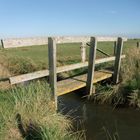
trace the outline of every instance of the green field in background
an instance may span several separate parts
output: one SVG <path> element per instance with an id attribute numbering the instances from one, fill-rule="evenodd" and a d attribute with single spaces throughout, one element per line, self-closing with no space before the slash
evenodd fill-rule
<path id="1" fill-rule="evenodd" d="M 15 69 L 15 71 L 16 72 L 12 72 L 17 74 L 24 73 L 48 68 L 48 46 L 46 45 L 41 45 L 37 46 L 32 46 L 16 48 L 5 49 L 1 49 L 0 52 L 0 58 L 3 57 L 7 59 L 9 68 L 13 69 L 10 71 L 13 71 L 17 66 L 19 64 L 18 68 L 19 67 L 21 67 L 21 71 L 17 72 L 19 68 Z M 81 55 L 80 48 L 81 44 L 79 43 L 69 43 L 65 44 L 58 44 L 57 47 L 57 66 L 76 63 L 81 61 Z M 98 42 L 97 47 L 97 48 L 101 49 L 112 56 L 113 54 L 113 50 L 114 42 Z M 124 43 L 123 53 L 129 48 L 136 47 L 137 41 L 140 41 L 140 40 L 136 40 L 132 39 Z M 97 58 L 105 57 L 104 55 L 97 51 Z M 87 59 L 88 59 L 89 47 L 87 47 L 86 51 L 87 55 Z M 33 65 L 30 66 L 30 60 Z M 3 64 L 6 62 L 1 61 L 0 63 L 4 63 Z M 34 67 L 33 69 L 31 68 Z"/>

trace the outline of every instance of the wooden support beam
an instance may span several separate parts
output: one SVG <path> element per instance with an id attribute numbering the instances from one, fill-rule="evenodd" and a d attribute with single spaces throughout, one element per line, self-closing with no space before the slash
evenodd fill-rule
<path id="1" fill-rule="evenodd" d="M 119 37 L 117 43 L 116 55 L 114 69 L 113 79 L 113 83 L 116 84 L 119 82 L 119 77 L 121 62 L 121 57 L 123 46 L 123 39 Z"/>
<path id="2" fill-rule="evenodd" d="M 47 70 L 40 70 L 42 71 L 31 72 L 33 73 L 24 74 L 16 76 L 14 76 L 7 79 L 9 79 L 11 84 L 14 85 L 12 84 L 17 84 L 23 82 L 33 80 L 39 78 L 45 77 L 49 75 L 49 71 Z M 88 62 L 84 62 L 86 63 L 80 63 L 68 65 L 63 66 L 59 67 L 57 67 L 57 73 L 65 72 L 76 69 L 83 68 L 88 66 Z M 115 57 L 114 56 L 112 57 L 103 58 L 95 60 L 95 65 L 103 63 L 110 62 L 115 60 Z M 125 55 L 121 55 L 121 58 L 125 58 Z"/>
<path id="3" fill-rule="evenodd" d="M 20 75 L 11 77 L 9 78 L 11 85 L 21 83 L 27 81 L 34 80 L 35 79 L 44 77 L 49 75 L 49 71 L 47 70 L 40 70 L 42 71 L 38 71 L 30 73 Z"/>
<path id="4" fill-rule="evenodd" d="M 96 53 L 97 43 L 97 39 L 95 37 L 91 37 L 90 44 L 89 60 L 88 65 L 88 73 L 87 77 L 86 90 L 88 91 L 86 91 L 88 95 L 92 95 L 93 85 L 94 72 L 95 68 L 95 63 Z"/>
<path id="5" fill-rule="evenodd" d="M 110 57 L 110 55 L 102 50 L 98 48 L 97 47 L 97 51 L 98 51 L 106 56 Z"/>
<path id="6" fill-rule="evenodd" d="M 110 55 L 102 50 L 98 48 L 97 47 L 97 51 L 98 51 L 106 56 L 110 57 Z M 90 44 L 88 43 L 85 44 L 88 46 L 90 46 Z"/>
<path id="7" fill-rule="evenodd" d="M 81 61 L 84 63 L 86 60 L 86 43 L 83 43 L 83 41 L 80 48 L 81 50 Z"/>
<path id="8" fill-rule="evenodd" d="M 54 97 L 55 101 L 56 109 L 57 107 L 57 81 L 56 66 L 56 43 L 55 38 L 53 38 L 49 37 L 48 40 L 48 49 L 49 63 L 49 81 L 53 97 Z"/>

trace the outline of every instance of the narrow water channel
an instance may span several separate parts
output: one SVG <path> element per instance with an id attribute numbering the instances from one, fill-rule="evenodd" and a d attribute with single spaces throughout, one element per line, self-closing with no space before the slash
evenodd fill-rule
<path id="1" fill-rule="evenodd" d="M 74 118 L 74 122 L 73 120 L 75 130 L 84 130 L 85 134 L 87 140 L 136 140 L 140 140 L 140 110 L 138 110 L 127 108 L 114 109 L 113 107 L 102 105 L 96 105 L 91 101 L 87 101 L 83 99 L 78 95 L 74 93 L 71 93 L 66 95 L 59 97 L 59 108 L 62 113 L 66 115 L 68 115 Z M 117 139 L 113 139 L 113 135 Z"/>

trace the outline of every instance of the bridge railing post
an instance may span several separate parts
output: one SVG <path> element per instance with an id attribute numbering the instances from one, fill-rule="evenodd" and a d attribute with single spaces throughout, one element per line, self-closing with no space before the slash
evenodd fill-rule
<path id="1" fill-rule="evenodd" d="M 1 49 L 4 48 L 4 44 L 2 38 L 0 41 L 0 47 Z"/>
<path id="2" fill-rule="evenodd" d="M 81 53 L 81 61 L 84 63 L 86 60 L 86 43 L 82 42 L 81 47 L 80 45 Z"/>
<path id="3" fill-rule="evenodd" d="M 53 96 L 55 100 L 56 109 L 57 107 L 57 80 L 56 65 L 56 43 L 55 38 L 53 38 L 49 37 L 48 40 L 48 49 L 49 63 L 49 81 L 52 94 L 52 98 Z"/>
<path id="4" fill-rule="evenodd" d="M 137 42 L 137 48 L 140 48 L 140 42 Z"/>
<path id="5" fill-rule="evenodd" d="M 86 87 L 86 91 L 88 95 L 92 95 L 93 91 L 93 80 L 94 76 L 95 64 L 96 54 L 97 42 L 97 38 L 93 37 L 91 37 L 90 42 L 90 49 L 89 53 L 88 68 L 87 80 Z"/>
<path id="6" fill-rule="evenodd" d="M 117 41 L 116 52 L 115 57 L 116 55 L 115 59 L 114 70 L 113 79 L 113 83 L 116 84 L 119 82 L 119 77 L 121 62 L 121 57 L 123 46 L 123 39 L 119 37 Z"/>

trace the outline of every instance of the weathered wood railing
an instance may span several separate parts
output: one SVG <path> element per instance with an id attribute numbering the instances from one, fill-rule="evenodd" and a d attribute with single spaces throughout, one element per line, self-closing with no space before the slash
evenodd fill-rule
<path id="1" fill-rule="evenodd" d="M 12 85 L 15 84 L 16 84 L 32 80 L 44 77 L 49 76 L 49 70 L 39 70 L 41 71 L 31 72 L 33 73 L 24 74 L 16 76 L 11 77 L 9 78 L 10 82 Z M 72 70 L 81 68 L 88 67 L 88 63 L 87 61 L 83 63 L 82 62 L 80 63 L 68 65 L 57 67 L 57 69 L 56 73 L 66 72 Z M 113 57 L 110 57 L 98 59 L 95 60 L 95 65 L 96 65 L 107 62 L 115 61 L 115 56 L 111 56 Z M 121 55 L 121 58 L 125 58 L 125 55 Z"/>

